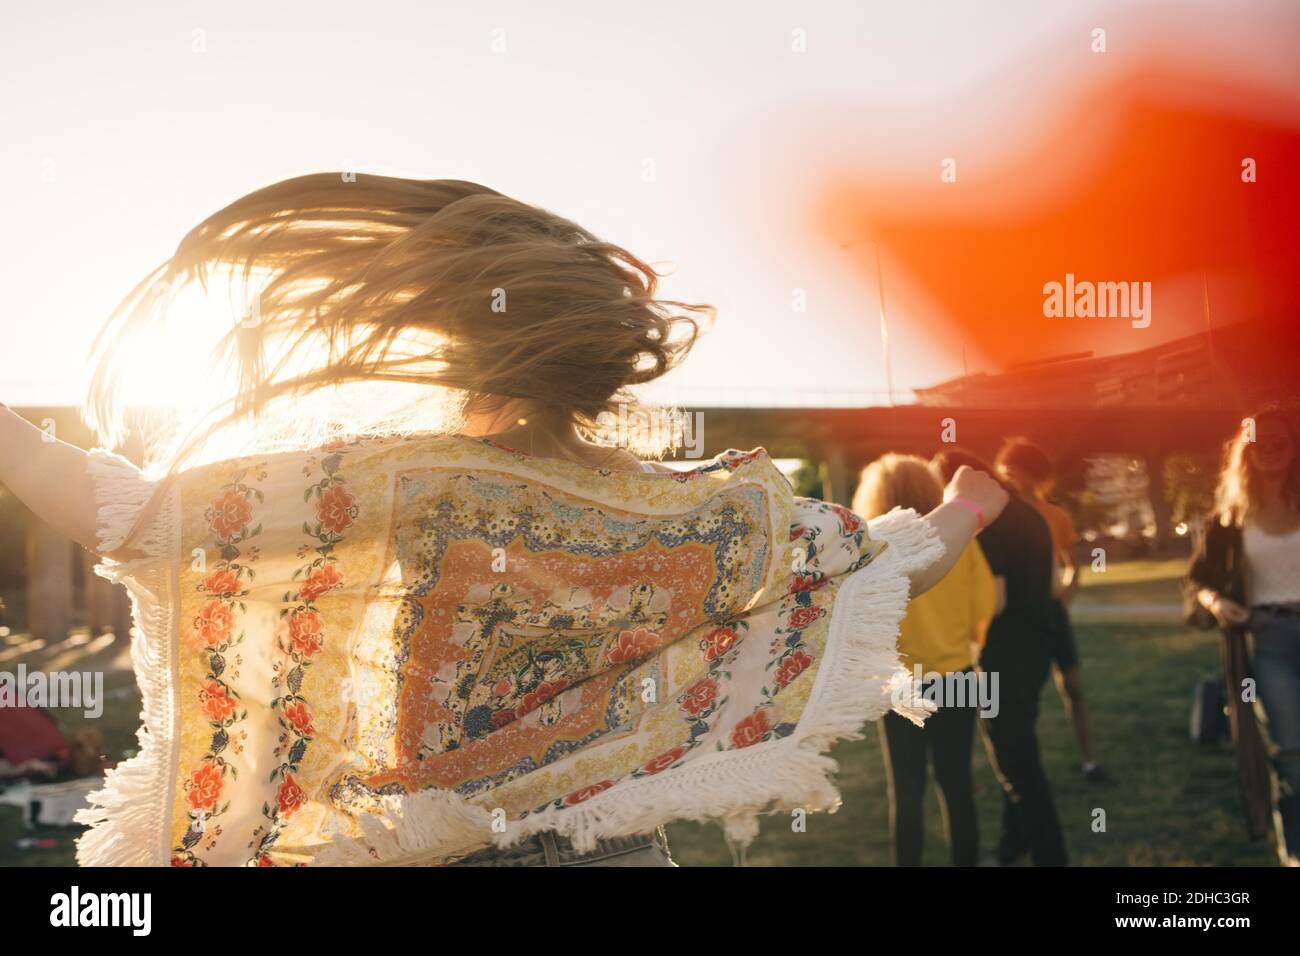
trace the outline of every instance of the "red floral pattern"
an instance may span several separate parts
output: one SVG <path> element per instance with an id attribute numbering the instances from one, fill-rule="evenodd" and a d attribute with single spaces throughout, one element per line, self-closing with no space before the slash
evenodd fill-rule
<path id="1" fill-rule="evenodd" d="M 285 670 L 274 679 L 285 691 L 274 698 L 271 706 L 278 710 L 286 735 L 274 753 L 279 762 L 272 774 L 272 780 L 280 780 L 274 804 L 263 807 L 268 822 L 257 843 L 252 862 L 264 866 L 286 823 L 308 800 L 297 776 L 315 731 L 312 711 L 303 689 L 309 667 L 324 648 L 327 637 L 326 618 L 316 606 L 326 595 L 345 586 L 344 570 L 335 553 L 345 532 L 353 526 L 360 512 L 356 498 L 346 487 L 341 468 L 347 443 L 333 443 L 321 450 L 330 453 L 315 461 L 323 476 L 306 490 L 306 499 L 315 498 L 316 527 L 304 523 L 303 530 L 312 541 L 305 553 L 314 553 L 310 562 L 297 570 L 293 578 L 302 580 L 296 591 L 285 595 L 286 607 L 281 616 L 286 617 Z M 312 468 L 304 471 L 310 477 Z"/>
<path id="2" fill-rule="evenodd" d="M 186 798 L 193 810 L 211 810 L 223 793 L 223 776 L 220 767 L 210 763 L 205 763 L 191 775 L 187 788 Z"/>
<path id="3" fill-rule="evenodd" d="M 791 612 L 787 620 L 787 626 L 793 630 L 804 630 L 826 614 L 822 608 L 809 606 L 799 606 Z"/>
<path id="4" fill-rule="evenodd" d="M 252 518 L 252 505 L 247 496 L 243 494 L 236 488 L 229 488 L 212 502 L 209 513 L 209 521 L 211 530 L 220 541 L 228 541 L 243 536 Z"/>
<path id="5" fill-rule="evenodd" d="M 322 492 L 317 505 L 317 516 L 323 528 L 334 535 L 342 535 L 352 524 L 357 514 L 356 499 L 341 485 L 333 485 Z"/>
<path id="6" fill-rule="evenodd" d="M 598 783 L 580 788 L 570 793 L 562 799 L 565 804 L 571 806 L 581 803 L 613 787 L 615 781 L 605 780 Z"/>
<path id="7" fill-rule="evenodd" d="M 236 701 L 231 698 L 225 685 L 216 680 L 209 680 L 200 692 L 199 697 L 202 706 L 205 713 L 211 721 L 220 724 L 233 714 L 236 708 Z"/>
<path id="8" fill-rule="evenodd" d="M 304 737 L 309 737 L 313 735 L 312 716 L 306 704 L 300 702 L 296 702 L 284 707 L 284 716 L 298 734 Z"/>
<path id="9" fill-rule="evenodd" d="M 560 679 L 553 682 L 543 681 L 532 691 L 524 694 L 515 711 L 516 717 L 522 717 L 529 712 L 551 700 L 557 694 L 566 688 L 569 684 L 568 679 Z"/>
<path id="10" fill-rule="evenodd" d="M 800 574 L 795 575 L 789 588 L 789 593 L 816 591 L 825 586 L 829 580 L 819 572 Z"/>
<path id="11" fill-rule="evenodd" d="M 742 720 L 733 729 L 731 735 L 731 741 L 734 747 L 741 748 L 752 746 L 762 741 L 772 730 L 768 713 L 765 709 L 758 709 Z"/>
<path id="12" fill-rule="evenodd" d="M 209 601 L 201 611 L 195 623 L 195 629 L 206 645 L 211 647 L 224 643 L 231 635 L 234 624 L 234 611 L 228 601 L 218 600 Z"/>
<path id="13" fill-rule="evenodd" d="M 222 569 L 213 573 L 203 582 L 201 589 L 208 593 L 221 597 L 228 597 L 242 592 L 242 585 L 237 574 L 228 569 Z"/>
<path id="14" fill-rule="evenodd" d="M 299 592 L 299 599 L 305 602 L 313 602 L 329 591 L 342 586 L 343 576 L 336 562 L 329 562 L 319 569 L 311 573 Z"/>
<path id="15" fill-rule="evenodd" d="M 718 681 L 712 678 L 705 678 L 693 685 L 681 698 L 680 705 L 683 711 L 692 716 L 698 715 L 709 707 L 717 698 L 720 687 Z"/>
<path id="16" fill-rule="evenodd" d="M 324 627 L 319 615 L 313 611 L 302 611 L 293 615 L 289 622 L 289 636 L 294 649 L 303 656 L 309 658 L 315 655 L 321 648 Z"/>
<path id="17" fill-rule="evenodd" d="M 861 517 L 849 509 L 837 504 L 831 504 L 831 508 L 839 519 L 843 534 L 851 535 L 865 528 L 865 523 Z"/>
<path id="18" fill-rule="evenodd" d="M 222 801 L 228 781 L 235 773 L 226 751 L 240 747 L 233 737 L 234 727 L 246 716 L 231 685 L 238 675 L 239 657 L 235 649 L 243 638 L 241 627 L 246 580 L 252 580 L 257 548 L 251 546 L 245 555 L 241 550 L 244 542 L 261 534 L 260 525 L 251 528 L 255 513 L 254 504 L 263 502 L 264 494 L 256 485 L 244 482 L 250 471 L 245 468 L 233 476 L 209 503 L 204 513 L 220 561 L 196 587 L 199 592 L 210 596 L 191 621 L 193 635 L 204 656 L 208 673 L 196 693 L 198 709 L 212 728 L 207 753 L 185 782 L 185 799 L 188 806 L 188 827 L 180 843 L 172 848 L 172 865 L 189 867 L 204 865 L 197 851 L 210 844 L 210 834 L 220 831 L 209 823 L 227 810 Z M 263 471 L 255 479 L 266 478 Z"/>
<path id="19" fill-rule="evenodd" d="M 283 817 L 287 818 L 299 809 L 306 801 L 306 795 L 292 775 L 286 773 L 277 791 L 276 801 L 278 810 Z"/>
<path id="20" fill-rule="evenodd" d="M 715 629 L 700 640 L 700 647 L 706 662 L 712 662 L 722 656 L 739 640 L 739 636 L 734 628 L 725 626 Z"/>
<path id="21" fill-rule="evenodd" d="M 813 658 L 802 650 L 796 650 L 784 658 L 778 666 L 776 674 L 776 683 L 779 688 L 785 687 L 813 663 Z"/>
<path id="22" fill-rule="evenodd" d="M 607 661 L 612 664 L 620 664 L 636 660 L 653 652 L 661 645 L 659 635 L 646 628 L 639 627 L 633 630 L 624 630 L 620 632 L 615 642 L 607 652 Z"/>
<path id="23" fill-rule="evenodd" d="M 684 744 L 676 747 L 658 756 L 641 767 L 641 772 L 645 774 L 655 774 L 668 769 L 689 751 L 690 747 Z"/>

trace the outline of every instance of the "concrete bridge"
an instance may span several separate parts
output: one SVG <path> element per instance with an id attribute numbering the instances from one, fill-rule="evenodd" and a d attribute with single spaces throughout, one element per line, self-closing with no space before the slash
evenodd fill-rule
<path id="1" fill-rule="evenodd" d="M 860 468 L 885 451 L 931 455 L 942 446 L 945 433 L 970 451 L 990 459 L 1005 436 L 1024 435 L 1040 443 L 1062 465 L 1093 455 L 1117 452 L 1144 459 L 1152 479 L 1152 496 L 1159 539 L 1169 536 L 1169 508 L 1158 482 L 1167 455 L 1191 452 L 1214 452 L 1239 423 L 1238 416 L 1227 411 L 1135 409 L 1124 407 L 1046 411 L 1027 409 L 978 410 L 969 408 L 913 405 L 865 408 L 690 408 L 701 415 L 705 456 L 727 449 L 764 446 L 773 457 L 800 458 L 822 466 L 826 498 L 848 504 Z M 25 596 L 27 625 L 34 639 L 62 640 L 72 626 L 89 625 L 93 636 L 110 630 L 121 640 L 130 628 L 125 592 L 92 574 L 93 556 L 37 521 L 11 497 L 3 501 L 3 521 L 11 526 L 4 551 L 0 551 L 0 590 Z M 61 439 L 89 448 L 93 439 L 71 408 L 28 408 L 19 411 L 32 422 L 53 421 Z M 16 534 L 12 522 L 22 525 L 22 534 Z"/>

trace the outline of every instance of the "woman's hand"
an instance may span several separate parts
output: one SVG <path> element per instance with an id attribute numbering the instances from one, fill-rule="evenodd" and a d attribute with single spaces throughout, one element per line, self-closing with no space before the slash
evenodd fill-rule
<path id="1" fill-rule="evenodd" d="M 925 519 L 936 529 L 945 548 L 944 556 L 929 566 L 912 573 L 910 577 L 912 597 L 923 593 L 940 581 L 954 565 L 965 548 L 981 528 L 993 522 L 999 516 L 1009 500 L 1009 495 L 997 481 L 985 473 L 963 466 L 954 475 L 944 492 L 945 503 L 928 514 Z"/>
<path id="2" fill-rule="evenodd" d="M 1250 618 L 1250 612 L 1248 608 L 1209 589 L 1201 589 L 1198 593 L 1198 600 L 1214 617 L 1221 627 L 1230 628 L 1246 625 Z"/>
<path id="3" fill-rule="evenodd" d="M 983 527 L 988 526 L 999 516 L 1009 500 L 1009 494 L 1000 483 L 985 472 L 975 470 L 967 466 L 961 466 L 954 474 L 944 493 L 944 502 L 950 502 L 960 497 L 979 508 L 983 515 Z"/>

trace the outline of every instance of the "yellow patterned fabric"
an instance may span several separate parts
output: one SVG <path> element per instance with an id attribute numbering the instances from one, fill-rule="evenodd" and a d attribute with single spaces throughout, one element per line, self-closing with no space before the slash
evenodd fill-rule
<path id="1" fill-rule="evenodd" d="M 635 834 L 678 818 L 719 820 L 741 842 L 753 837 L 762 811 L 836 807 L 827 748 L 894 706 L 917 716 L 894 646 L 911 570 L 936 559 L 942 548 L 924 520 L 902 511 L 868 524 L 843 507 L 796 497 L 764 451 L 731 452 L 683 473 L 622 473 L 525 456 L 487 441 L 446 436 L 405 436 L 347 441 L 312 451 L 269 455 L 201 466 L 154 485 L 117 455 L 92 452 L 104 553 L 124 548 L 140 557 L 101 564 L 100 573 L 129 587 L 138 619 L 133 654 L 145 705 L 140 754 L 113 770 L 80 819 L 92 826 L 78 844 L 82 864 L 248 865 L 441 863 L 545 830 L 558 831 L 585 849 L 601 838 Z"/>

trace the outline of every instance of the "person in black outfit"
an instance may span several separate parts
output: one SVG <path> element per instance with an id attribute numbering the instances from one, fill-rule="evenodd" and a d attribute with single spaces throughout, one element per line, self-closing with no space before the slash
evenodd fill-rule
<path id="1" fill-rule="evenodd" d="M 1069 862 L 1051 788 L 1042 765 L 1036 729 L 1040 692 L 1050 673 L 1053 618 L 1053 546 L 1049 526 L 1035 508 L 1009 488 L 1011 499 L 1001 516 L 981 532 L 977 539 L 993 572 L 1005 589 L 1005 608 L 992 621 L 979 657 L 980 670 L 999 673 L 999 708 L 996 716 L 978 721 L 984 730 L 991 761 L 1004 789 L 1002 834 L 997 849 L 998 864 L 1011 865 L 1028 851 L 1035 866 L 1064 866 Z M 951 448 L 935 457 L 935 465 L 946 478 L 964 464 L 987 472 L 987 467 L 973 455 Z"/>
<path id="2" fill-rule="evenodd" d="M 968 706 L 942 706 L 928 717 L 923 728 L 892 712 L 886 714 L 879 726 L 890 786 L 891 812 L 895 863 L 899 866 L 922 866 L 924 826 L 923 811 L 928 763 L 933 762 L 941 809 L 951 849 L 952 866 L 977 866 L 979 849 L 978 826 L 972 776 L 972 742 L 979 709 L 973 703 Z M 944 680 L 941 674 L 922 684 L 924 693 L 936 694 L 935 684 Z"/>

